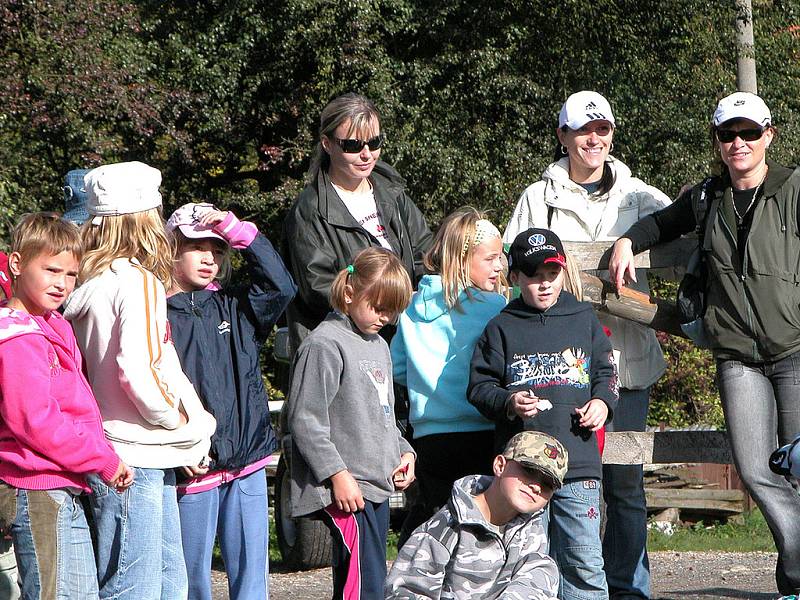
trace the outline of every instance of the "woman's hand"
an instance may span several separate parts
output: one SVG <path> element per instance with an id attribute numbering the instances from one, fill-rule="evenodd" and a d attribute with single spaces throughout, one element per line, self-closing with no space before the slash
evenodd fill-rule
<path id="1" fill-rule="evenodd" d="M 582 408 L 576 408 L 575 412 L 580 416 L 579 425 L 594 431 L 599 430 L 606 422 L 608 415 L 608 406 L 601 399 L 595 398 L 587 402 Z"/>
<path id="2" fill-rule="evenodd" d="M 611 280 L 615 285 L 618 290 L 624 287 L 625 283 L 630 281 L 637 282 L 635 271 L 634 258 L 632 250 L 632 240 L 623 237 L 618 239 L 614 244 L 611 256 L 609 262 L 609 271 Z"/>
<path id="3" fill-rule="evenodd" d="M 334 502 L 339 509 L 346 513 L 353 513 L 364 509 L 365 503 L 360 489 L 357 483 L 351 474 L 346 469 L 338 472 L 330 477 Z"/>
<path id="4" fill-rule="evenodd" d="M 404 453 L 401 457 L 400 465 L 392 472 L 392 477 L 396 490 L 404 490 L 408 488 L 415 479 L 415 457 L 413 453 Z"/>

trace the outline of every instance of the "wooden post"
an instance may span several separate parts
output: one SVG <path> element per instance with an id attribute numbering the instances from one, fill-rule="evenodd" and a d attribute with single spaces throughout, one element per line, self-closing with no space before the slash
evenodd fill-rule
<path id="1" fill-rule="evenodd" d="M 678 315 L 674 302 L 656 298 L 629 288 L 616 290 L 610 282 L 587 272 L 607 269 L 611 249 L 608 242 L 564 242 L 565 250 L 570 253 L 582 270 L 581 281 L 585 301 L 591 302 L 596 309 L 676 336 L 687 337 L 680 328 Z M 688 258 L 697 245 L 697 239 L 688 237 L 654 247 L 648 251 L 636 255 L 635 262 L 637 268 L 646 268 L 668 279 L 677 279 L 681 277 Z"/>
<path id="2" fill-rule="evenodd" d="M 735 0 L 736 12 L 736 36 L 737 58 L 737 90 L 757 94 L 757 85 L 752 7 L 751 0 Z"/>

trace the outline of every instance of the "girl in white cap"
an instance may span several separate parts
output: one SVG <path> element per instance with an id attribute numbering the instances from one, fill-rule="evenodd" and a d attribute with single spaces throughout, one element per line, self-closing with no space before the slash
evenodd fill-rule
<path id="1" fill-rule="evenodd" d="M 510 245 L 519 233 L 531 227 L 551 229 L 564 241 L 613 241 L 641 217 L 667 206 L 670 200 L 664 193 L 634 177 L 626 165 L 611 155 L 616 127 L 614 114 L 608 101 L 599 92 L 581 91 L 571 95 L 564 103 L 559 113 L 555 162 L 549 165 L 540 179 L 523 192 L 504 234 L 504 242 Z M 605 566 L 591 582 L 579 585 L 595 591 L 597 598 L 605 597 L 606 582 L 610 596 L 650 598 L 649 564 L 646 549 L 646 525 L 647 517 L 641 465 L 605 465 L 603 469 L 603 492 L 607 505 L 607 521 L 601 556 L 600 549 L 590 558 L 583 554 L 571 563 L 578 565 L 588 560 Z M 620 398 L 613 420 L 606 425 L 607 431 L 645 431 L 650 388 L 664 372 L 666 364 L 654 332 L 642 326 L 601 312 L 598 319 L 612 332 L 611 342 L 619 361 Z M 564 598 L 571 598 L 581 570 L 559 564 L 564 580 Z M 637 289 L 648 292 L 647 279 L 643 274 Z"/>
<path id="2" fill-rule="evenodd" d="M 702 239 L 707 272 L 704 329 L 717 363 L 717 379 L 736 469 L 768 522 L 779 553 L 776 576 L 779 593 L 792 596 L 800 591 L 800 495 L 786 479 L 769 471 L 768 459 L 776 444 L 788 444 L 800 429 L 800 309 L 800 233 L 800 172 L 767 160 L 766 153 L 775 137 L 770 110 L 761 98 L 751 93 L 737 92 L 721 99 L 712 117 L 713 146 L 722 174 L 710 177 L 681 195 L 672 206 L 645 218 L 632 227 L 615 243 L 610 265 L 611 274 L 618 287 L 635 278 L 633 254 L 697 229 Z M 706 206 L 704 219 L 697 223 L 697 206 Z"/>
<path id="3" fill-rule="evenodd" d="M 182 551 L 174 467 L 188 467 L 193 473 L 204 473 L 215 421 L 203 408 L 194 388 L 182 371 L 167 322 L 165 286 L 171 283 L 174 253 L 161 218 L 160 171 L 140 162 L 108 164 L 86 174 L 87 207 L 91 220 L 84 225 L 83 236 L 86 249 L 79 274 L 80 287 L 70 296 L 64 314 L 72 323 L 86 362 L 87 373 L 99 406 L 105 432 L 120 457 L 135 469 L 135 484 L 120 494 L 98 479 L 90 480 L 97 541 L 97 564 L 101 599 L 170 600 L 187 597 L 187 578 Z"/>

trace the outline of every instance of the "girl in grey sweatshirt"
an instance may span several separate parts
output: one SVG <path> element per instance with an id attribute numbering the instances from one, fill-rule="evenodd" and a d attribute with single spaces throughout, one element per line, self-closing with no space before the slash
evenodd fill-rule
<path id="1" fill-rule="evenodd" d="M 383 598 L 383 583 L 386 576 L 386 538 L 388 530 L 388 498 L 394 489 L 403 490 L 414 480 L 415 455 L 395 423 L 390 349 L 377 333 L 407 307 L 411 293 L 411 283 L 403 267 L 392 252 L 377 248 L 370 248 L 359 253 L 350 265 L 338 274 L 331 288 L 331 304 L 335 309 L 304 341 L 298 350 L 287 407 L 292 444 L 291 457 L 291 493 L 294 517 L 317 512 L 332 531 L 334 558 L 334 598 Z"/>

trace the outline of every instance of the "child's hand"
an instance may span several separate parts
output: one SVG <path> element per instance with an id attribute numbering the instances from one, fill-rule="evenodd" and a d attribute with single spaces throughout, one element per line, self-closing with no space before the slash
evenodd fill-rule
<path id="1" fill-rule="evenodd" d="M 579 425 L 594 431 L 599 430 L 605 423 L 608 416 L 608 407 L 602 400 L 595 398 L 590 401 L 580 408 L 576 408 L 575 411 L 580 417 Z"/>
<path id="2" fill-rule="evenodd" d="M 123 462 L 121 460 L 112 480 L 109 483 L 110 487 L 114 487 L 118 492 L 122 492 L 132 485 L 134 478 L 133 470 Z"/>
<path id="3" fill-rule="evenodd" d="M 208 473 L 210 464 L 210 457 L 207 456 L 202 459 L 198 465 L 194 466 L 185 466 L 181 467 L 186 475 L 191 478 L 202 476 Z"/>
<path id="4" fill-rule="evenodd" d="M 392 472 L 392 477 L 396 490 L 404 490 L 408 488 L 415 479 L 415 457 L 413 453 L 406 453 L 401 456 L 400 465 Z"/>
<path id="5" fill-rule="evenodd" d="M 199 206 L 195 208 L 194 216 L 198 223 L 208 227 L 213 227 L 223 221 L 228 216 L 228 211 L 221 211 L 210 205 L 206 206 Z"/>
<path id="6" fill-rule="evenodd" d="M 514 414 L 523 419 L 528 419 L 537 415 L 539 410 L 536 406 L 540 399 L 530 391 L 521 391 L 513 394 L 510 399 L 510 407 Z"/>
<path id="7" fill-rule="evenodd" d="M 357 483 L 351 474 L 346 469 L 335 474 L 330 477 L 334 502 L 339 509 L 346 513 L 351 513 L 363 510 L 365 505 L 361 491 Z"/>

